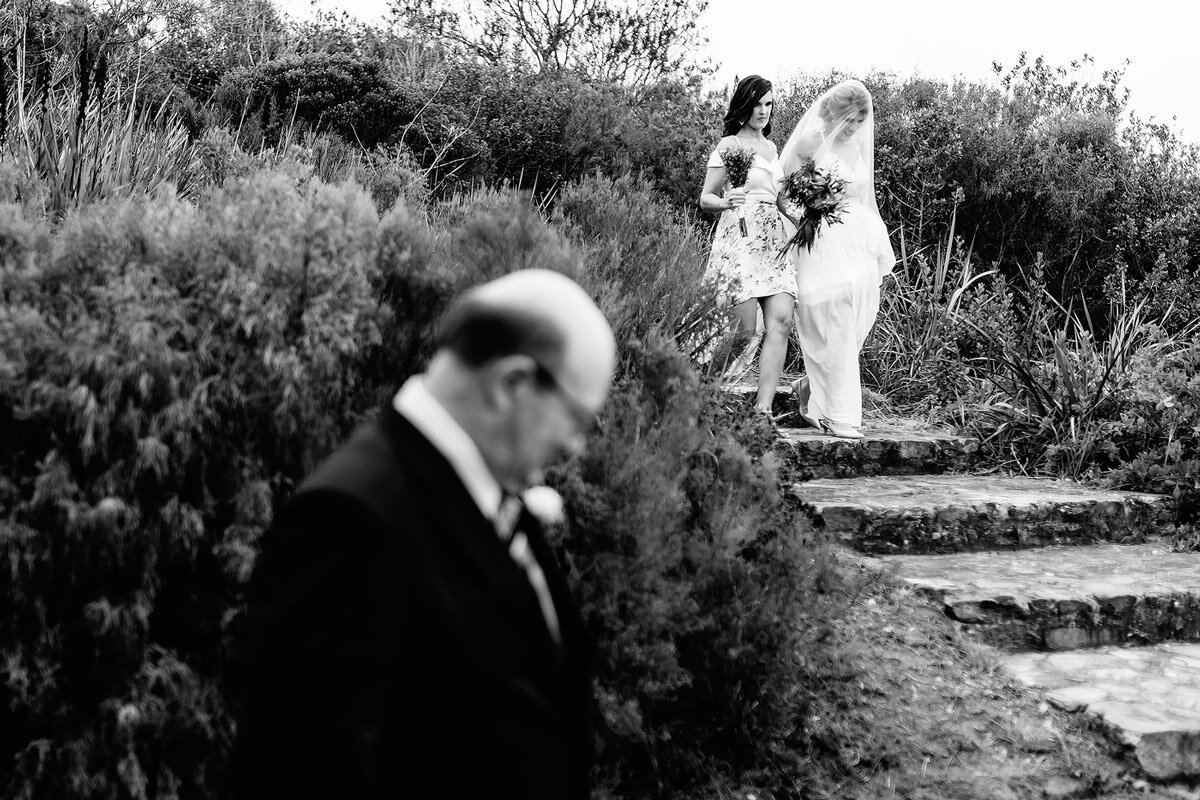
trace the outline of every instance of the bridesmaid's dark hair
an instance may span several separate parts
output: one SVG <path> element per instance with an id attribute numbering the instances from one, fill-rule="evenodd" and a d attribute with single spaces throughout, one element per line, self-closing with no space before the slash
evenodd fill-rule
<path id="1" fill-rule="evenodd" d="M 724 136 L 736 135 L 748 121 L 759 100 L 773 89 L 771 82 L 757 75 L 749 75 L 739 82 L 732 96 L 727 113 L 724 118 Z M 764 136 L 770 136 L 774 113 L 763 130 Z"/>

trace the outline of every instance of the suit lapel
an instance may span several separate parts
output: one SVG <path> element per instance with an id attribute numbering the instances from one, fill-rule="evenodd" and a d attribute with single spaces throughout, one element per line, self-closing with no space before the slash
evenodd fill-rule
<path id="1" fill-rule="evenodd" d="M 547 629 L 536 594 L 523 569 L 511 558 L 504 543 L 499 540 L 492 522 L 484 516 L 448 461 L 413 425 L 389 404 L 384 407 L 380 420 L 381 427 L 392 443 L 405 474 L 410 475 L 422 501 L 420 511 L 429 527 L 436 530 L 438 536 L 457 551 L 481 582 L 492 587 L 496 595 L 510 599 L 513 618 L 536 639 L 544 641 L 548 647 L 555 647 Z M 565 587 L 552 560 L 548 569 L 542 551 L 548 552 L 539 534 L 529 534 L 531 518 L 525 511 L 518 525 L 530 537 L 537 536 L 538 546 L 534 553 L 551 583 L 551 571 L 557 583 Z M 552 588 L 552 597 L 557 607 L 561 605 L 560 593 Z"/>

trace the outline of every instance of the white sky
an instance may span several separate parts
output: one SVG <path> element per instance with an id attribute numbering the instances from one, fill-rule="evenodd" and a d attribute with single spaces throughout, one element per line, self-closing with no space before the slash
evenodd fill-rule
<path id="1" fill-rule="evenodd" d="M 835 68 L 860 76 L 874 68 L 904 76 L 916 74 L 947 80 L 957 76 L 990 81 L 993 60 L 1010 67 L 1024 49 L 1031 58 L 1042 54 L 1051 65 L 1066 65 L 1086 54 L 1094 58 L 1094 68 L 1079 77 L 1098 82 L 1103 71 L 1130 61 L 1123 84 L 1131 90 L 1130 107 L 1138 116 L 1168 123 L 1189 141 L 1200 142 L 1200 95 L 1194 82 L 1200 78 L 1200 52 L 1189 0 L 1001 0 L 892 0 L 712 0 L 700 23 L 709 41 L 707 56 L 719 66 L 717 79 L 730 82 L 734 75 L 758 74 L 781 82 L 796 71 L 822 72 Z M 343 9 L 364 21 L 380 17 L 386 11 L 387 0 L 314 0 L 316 7 L 326 10 Z M 275 0 L 288 14 L 306 16 L 313 0 Z"/>

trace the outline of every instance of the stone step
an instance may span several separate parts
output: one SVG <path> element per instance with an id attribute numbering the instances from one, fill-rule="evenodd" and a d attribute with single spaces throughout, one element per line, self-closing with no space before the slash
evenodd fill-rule
<path id="1" fill-rule="evenodd" d="M 1171 640 L 1200 640 L 1200 553 L 1173 553 L 1167 541 L 1132 545 L 1059 546 L 1030 550 L 929 555 L 882 556 L 867 560 L 894 570 L 896 577 L 942 604 L 947 614 L 969 632 L 988 643 L 1007 650 L 1062 650 L 1120 644 L 1145 644 Z"/>
<path id="2" fill-rule="evenodd" d="M 785 481 L 799 481 L 825 477 L 848 477 L 868 475 L 934 474 L 952 471 L 969 471 L 975 466 L 979 450 L 978 440 L 933 427 L 920 421 L 884 416 L 877 412 L 868 416 L 861 428 L 866 437 L 861 440 L 842 439 L 803 425 L 795 411 L 790 385 L 784 383 L 775 396 L 773 413 L 778 418 L 780 437 L 775 448 Z M 753 405 L 757 390 L 755 386 L 746 384 L 729 387 L 725 391 L 747 405 Z"/>
<path id="3" fill-rule="evenodd" d="M 781 424 L 794 424 L 796 408 L 794 404 L 790 383 L 785 381 L 778 387 L 772 403 L 772 415 L 781 418 Z M 723 387 L 723 391 L 749 406 L 753 406 L 757 396 L 757 383 L 747 381 L 740 383 Z"/>
<path id="4" fill-rule="evenodd" d="M 878 554 L 955 552 L 1031 547 L 1065 543 L 1138 542 L 1170 525 L 1172 514 L 1170 497 L 1090 488 L 1067 481 L 1021 477 L 950 475 L 901 475 L 835 479 L 821 479 L 795 484 L 791 490 L 817 524 L 859 551 Z"/>
<path id="5" fill-rule="evenodd" d="M 1167 643 L 1143 648 L 1116 647 L 1060 653 L 1033 653 L 1007 656 L 1002 667 L 1020 682 L 1045 692 L 1050 702 L 1069 711 L 1080 712 L 1096 720 L 1120 742 L 1131 748 L 1139 765 L 1152 778 L 1165 781 L 1200 777 L 1200 644 Z"/>
<path id="6" fill-rule="evenodd" d="M 797 481 L 822 478 L 876 475 L 933 474 L 951 471 L 968 471 L 974 466 L 979 448 L 978 440 L 922 426 L 910 421 L 894 420 L 880 423 L 867 422 L 863 427 L 864 439 L 850 440 L 833 437 L 813 428 L 781 428 L 775 451 L 779 459 L 784 480 Z"/>

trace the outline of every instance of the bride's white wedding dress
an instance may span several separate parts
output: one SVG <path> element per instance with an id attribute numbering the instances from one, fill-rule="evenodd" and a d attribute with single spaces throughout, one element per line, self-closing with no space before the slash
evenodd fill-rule
<path id="1" fill-rule="evenodd" d="M 866 193 L 873 190 L 871 176 L 861 156 L 851 165 L 829 150 L 817 158 L 818 165 L 828 167 L 846 180 L 845 206 L 840 223 L 822 224 L 810 251 L 802 246 L 791 249 L 798 283 L 797 329 L 811 393 L 807 408 L 809 417 L 857 426 L 862 425 L 862 399 L 859 354 L 878 313 L 882 278 L 893 270 L 895 259 L 884 223 L 867 202 Z"/>

